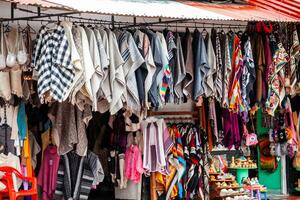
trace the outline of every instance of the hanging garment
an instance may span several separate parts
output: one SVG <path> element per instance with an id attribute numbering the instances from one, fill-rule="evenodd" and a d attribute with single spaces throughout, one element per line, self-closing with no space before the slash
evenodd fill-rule
<path id="1" fill-rule="evenodd" d="M 89 49 L 95 72 L 92 76 L 91 80 L 92 96 L 93 100 L 92 98 L 93 111 L 94 111 L 98 110 L 97 105 L 98 101 L 97 94 L 100 88 L 100 85 L 102 81 L 104 75 L 102 69 L 100 57 L 100 54 L 97 42 L 97 40 L 96 36 L 94 32 L 95 31 L 90 28 L 86 27 L 85 29 L 87 36 L 87 37 L 89 44 Z"/>
<path id="2" fill-rule="evenodd" d="M 93 99 L 92 82 L 92 78 L 95 72 L 96 72 L 91 55 L 88 38 L 86 32 L 83 27 L 78 26 L 77 28 L 79 29 L 81 37 L 82 51 L 83 61 L 84 73 L 84 90 L 82 90 L 88 101 L 91 101 L 87 104 L 92 104 Z M 85 107 L 83 106 L 87 103 L 84 101 L 83 102 L 83 103 L 84 104 L 79 107 L 81 110 Z"/>
<path id="3" fill-rule="evenodd" d="M 10 68 L 18 69 L 20 67 L 18 62 L 17 60 L 18 46 L 19 32 L 16 28 L 12 28 L 8 33 L 4 34 L 4 38 L 6 43 L 7 54 L 6 59 L 6 66 Z"/>
<path id="4" fill-rule="evenodd" d="M 8 72 L 0 71 L 0 80 L 2 84 L 0 84 L 0 97 L 1 97 L 7 101 L 9 101 L 10 100 L 12 95 L 10 81 L 10 72 Z"/>
<path id="5" fill-rule="evenodd" d="M 11 139 L 14 140 L 14 144 L 16 152 L 16 155 L 21 155 L 21 151 L 22 141 L 19 136 L 19 127 L 18 120 L 19 110 L 19 106 L 15 106 L 17 107 L 14 107 L 13 112 L 11 126 L 12 130 L 11 131 Z"/>
<path id="6" fill-rule="evenodd" d="M 151 103 L 154 108 L 158 108 L 159 106 L 160 98 L 157 82 L 157 78 L 159 73 L 163 67 L 163 63 L 161 55 L 162 55 L 161 49 L 161 45 L 162 45 L 158 37 L 155 33 L 150 30 L 146 30 L 148 31 L 146 32 L 149 38 L 154 61 L 156 68 L 156 70 L 154 74 L 153 74 L 151 86 L 149 92 L 149 98 Z"/>
<path id="7" fill-rule="evenodd" d="M 193 97 L 194 101 L 198 101 L 198 98 L 204 94 L 205 90 L 204 81 L 204 77 L 206 77 L 209 69 L 207 57 L 207 53 L 204 40 L 202 34 L 196 29 L 194 33 L 193 43 L 194 61 L 194 78 L 195 76 L 194 83 L 194 95 Z"/>
<path id="8" fill-rule="evenodd" d="M 166 162 L 166 158 L 171 149 L 173 145 L 172 139 L 171 139 L 167 128 L 165 123 L 163 119 L 149 118 L 141 122 L 141 129 L 143 133 L 144 141 L 145 140 L 143 153 L 144 157 L 143 162 L 143 167 L 147 176 L 152 172 L 159 172 L 163 174 L 167 174 L 168 173 L 166 169 L 167 164 Z"/>
<path id="9" fill-rule="evenodd" d="M 32 132 L 29 131 L 28 136 L 29 143 L 30 149 L 31 164 L 33 169 L 35 169 L 37 165 L 37 156 L 41 150 L 41 148 L 36 140 L 36 139 Z"/>
<path id="10" fill-rule="evenodd" d="M 239 128 L 239 117 L 237 113 L 233 113 L 227 110 L 224 110 L 223 113 L 223 118 L 226 123 L 224 123 L 224 145 L 230 149 L 234 146 L 236 150 L 237 149 L 238 149 L 241 143 L 240 133 Z"/>
<path id="11" fill-rule="evenodd" d="M 297 66 L 299 65 L 300 61 L 300 51 L 299 34 L 298 36 L 296 29 L 293 33 L 293 44 L 290 51 L 290 67 L 291 75 L 290 79 L 291 89 L 291 95 L 293 96 L 299 93 L 299 84 L 298 82 L 299 80 L 297 76 Z"/>
<path id="12" fill-rule="evenodd" d="M 244 49 L 245 53 L 244 54 L 242 70 L 241 85 L 241 94 L 243 102 L 243 104 L 245 107 L 245 111 L 248 115 L 248 111 L 251 109 L 250 104 L 250 91 L 251 93 L 253 89 L 253 85 L 255 81 L 256 75 L 255 68 L 252 51 L 251 44 L 249 36 L 248 38 L 244 45 Z"/>
<path id="13" fill-rule="evenodd" d="M 137 44 L 137 46 L 143 57 L 145 61 L 136 71 L 136 77 L 139 95 L 140 102 L 142 106 L 145 106 L 148 110 L 150 107 L 148 96 L 153 80 L 154 75 L 156 70 L 156 66 L 155 65 L 152 51 L 149 38 L 146 34 L 139 30 L 137 30 L 134 35 L 134 38 Z"/>
<path id="14" fill-rule="evenodd" d="M 175 98 L 174 93 L 175 82 L 174 81 L 175 76 L 175 72 L 177 65 L 177 56 L 178 50 L 176 45 L 176 39 L 174 35 L 171 31 L 165 30 L 167 31 L 166 35 L 166 39 L 168 55 L 167 54 L 168 63 L 167 65 L 163 64 L 163 75 L 162 84 L 160 88 L 160 95 L 164 94 L 163 102 L 174 103 Z M 163 62 L 164 61 L 164 57 L 162 57 Z M 161 52 L 164 52 L 163 48 Z"/>
<path id="15" fill-rule="evenodd" d="M 31 154 L 32 156 L 32 151 L 29 140 L 29 133 L 27 128 L 26 133 L 26 137 L 24 141 L 23 139 L 23 148 L 21 160 L 22 160 L 22 166 L 25 166 L 25 170 L 23 171 L 23 175 L 30 177 L 32 177 L 34 176 L 32 164 L 32 159 Z M 27 119 L 26 122 L 27 124 Z"/>
<path id="16" fill-rule="evenodd" d="M 229 107 L 232 112 L 236 112 L 240 113 L 244 111 L 245 109 L 242 99 L 241 92 L 240 78 L 242 75 L 242 69 L 243 61 L 239 37 L 235 34 L 233 47 L 234 49 L 233 60 L 232 67 L 231 82 L 228 94 L 229 102 Z"/>
<path id="17" fill-rule="evenodd" d="M 101 113 L 104 113 L 109 110 L 111 101 L 112 101 L 112 89 L 110 83 L 110 71 L 109 66 L 111 62 L 110 57 L 109 45 L 108 34 L 106 30 L 102 29 L 100 29 L 99 32 L 102 39 L 103 45 L 106 55 L 107 60 L 108 62 L 108 66 L 103 68 L 103 74 L 104 74 L 102 83 L 101 84 L 101 89 L 99 92 L 101 97 L 98 100 L 98 108 Z"/>
<path id="18" fill-rule="evenodd" d="M 127 149 L 125 153 L 125 159 L 124 172 L 126 179 L 135 182 L 133 183 L 138 183 L 141 181 L 141 177 L 143 173 L 144 172 L 143 167 L 142 155 L 138 146 L 136 145 L 130 145 Z"/>
<path id="19" fill-rule="evenodd" d="M 105 50 L 104 42 L 101 35 L 100 30 L 96 29 L 94 29 L 95 37 L 96 35 L 96 40 L 99 52 L 100 60 L 100 69 L 96 71 L 101 71 L 102 75 L 103 76 L 98 90 L 96 95 L 97 99 L 98 102 L 99 100 L 100 99 L 105 99 L 105 95 L 102 88 L 105 79 L 107 79 L 108 73 L 109 60 L 106 49 Z M 97 108 L 96 110 L 100 111 L 100 108 L 98 108 L 98 103 L 97 101 L 97 106 L 95 105 Z M 104 30 L 104 34 L 106 33 Z M 103 100 L 106 101 L 107 103 L 107 100 Z M 107 36 L 106 39 L 107 41 Z M 104 37 L 105 39 L 105 36 Z"/>
<path id="20" fill-rule="evenodd" d="M 113 115 L 117 113 L 123 106 L 122 95 L 123 97 L 125 90 L 126 92 L 126 85 L 123 67 L 124 61 L 120 52 L 115 34 L 111 31 L 107 30 L 109 49 L 109 53 L 110 63 L 109 70 L 110 85 L 112 93 L 112 100 L 110 104 L 110 111 L 111 115 Z"/>
<path id="21" fill-rule="evenodd" d="M 174 70 L 173 76 L 174 82 L 174 89 L 175 99 L 175 103 L 180 104 L 184 102 L 183 83 L 183 81 L 186 75 L 186 69 L 184 57 L 182 48 L 181 43 L 181 39 L 178 33 L 176 36 L 176 47 L 177 45 L 176 52 L 176 64 Z"/>
<path id="22" fill-rule="evenodd" d="M 71 62 L 74 67 L 74 77 L 70 86 L 69 90 L 66 92 L 65 97 L 63 100 L 63 101 L 67 99 L 70 95 L 71 91 L 74 90 L 75 86 L 77 83 L 83 72 L 83 66 L 82 68 L 81 58 L 78 52 L 83 50 L 76 46 L 74 37 L 72 33 L 72 31 L 75 31 L 72 28 L 72 24 L 73 23 L 64 21 L 65 22 L 61 22 L 61 24 L 64 28 L 66 37 L 67 37 L 68 43 L 69 44 L 68 47 L 71 54 Z"/>
<path id="23" fill-rule="evenodd" d="M 51 143 L 51 141 L 53 145 L 56 145 L 55 141 L 56 141 L 58 140 L 54 139 L 54 135 L 51 133 L 49 132 L 52 131 L 50 128 L 48 129 L 44 132 L 41 134 L 42 146 L 42 152 L 46 151 L 45 150 Z M 42 156 L 42 161 L 43 159 L 43 154 Z"/>
<path id="24" fill-rule="evenodd" d="M 54 138 L 59 140 L 54 142 L 58 145 L 58 154 L 63 155 L 73 150 L 76 144 L 76 153 L 81 156 L 85 156 L 87 151 L 87 145 L 88 143 L 86 133 L 86 127 L 88 123 L 92 116 L 91 110 L 90 106 L 86 106 L 83 111 L 80 110 L 75 106 L 67 102 L 61 103 L 56 103 L 51 106 L 48 116 L 50 118 L 53 125 L 53 130 L 52 128 Z"/>
<path id="25" fill-rule="evenodd" d="M 25 105 L 24 102 L 20 102 L 18 110 L 17 118 L 18 134 L 20 140 L 24 140 L 26 137 L 27 125 L 27 121 L 25 109 Z"/>
<path id="26" fill-rule="evenodd" d="M 43 153 L 43 158 L 40 170 L 38 176 L 38 185 L 41 186 L 42 190 L 43 199 L 46 200 L 51 200 L 53 199 L 56 186 L 57 175 L 59 164 L 60 157 L 57 153 L 57 147 L 53 145 L 48 145 Z"/>
<path id="27" fill-rule="evenodd" d="M 10 80 L 11 92 L 12 94 L 18 96 L 16 97 L 22 98 L 23 96 L 22 79 L 22 70 L 20 69 L 15 69 L 17 70 L 12 70 L 8 73 L 10 73 Z"/>
<path id="28" fill-rule="evenodd" d="M 67 200 L 70 199 L 77 200 L 88 199 L 89 194 L 92 186 L 96 186 L 103 181 L 104 177 L 104 173 L 100 162 L 97 156 L 93 152 L 88 151 L 87 156 L 82 157 L 77 155 L 73 152 L 69 152 L 68 154 L 63 155 L 59 164 L 58 175 L 56 183 L 56 187 L 55 192 L 54 199 L 63 199 Z"/>
<path id="29" fill-rule="evenodd" d="M 193 54 L 192 41 L 193 39 L 189 29 L 186 29 L 186 32 L 182 40 L 183 45 L 182 46 L 183 53 L 184 57 L 186 70 L 186 74 L 184 79 L 183 82 L 183 86 L 184 102 L 186 102 L 190 99 L 192 99 L 193 88 L 194 74 L 194 61 Z"/>
<path id="30" fill-rule="evenodd" d="M 187 146 L 184 146 L 182 139 L 182 135 L 178 128 L 174 125 L 169 128 L 169 132 L 171 136 L 172 136 L 174 141 L 174 145 L 172 151 L 173 156 L 170 156 L 169 161 L 171 165 L 176 168 L 177 171 L 175 179 L 177 187 L 178 187 L 178 196 L 179 198 L 183 198 L 184 194 L 183 180 L 183 176 L 186 171 L 186 165 L 185 155 L 186 151 L 184 151 L 184 148 Z M 170 187 L 169 191 L 168 189 L 167 197 L 170 196 L 170 189 L 175 189 Z M 176 191 L 177 190 L 173 191 L 176 192 Z"/>
<path id="31" fill-rule="evenodd" d="M 268 97 L 266 103 L 266 110 L 269 114 L 273 116 L 275 112 L 275 111 L 283 99 L 285 95 L 284 82 L 284 76 L 285 72 L 284 71 L 284 67 L 287 63 L 287 59 L 288 55 L 283 47 L 281 43 L 278 44 L 278 48 L 276 51 L 274 56 L 273 57 L 273 61 L 272 66 L 269 71 L 269 83 L 268 81 L 269 86 Z"/>
<path id="32" fill-rule="evenodd" d="M 31 70 L 31 65 L 33 49 L 33 42 L 31 36 L 31 31 L 29 27 L 30 26 L 27 26 L 25 34 L 25 44 L 27 55 L 27 61 L 24 67 L 24 70 L 27 71 L 31 71 L 32 69 Z"/>
<path id="33" fill-rule="evenodd" d="M 11 131 L 12 129 L 7 125 L 4 124 L 0 126 L 0 152 L 3 153 L 6 151 L 6 153 L 11 152 L 9 153 L 15 154 L 16 150 L 15 151 L 14 140 L 11 139 Z"/>
<path id="34" fill-rule="evenodd" d="M 138 89 L 136 77 L 136 71 L 144 62 L 144 60 L 137 47 L 132 36 L 129 32 L 125 31 L 120 34 L 120 35 L 118 39 L 120 51 L 123 59 L 124 63 L 123 67 L 126 84 L 126 90 L 125 97 L 127 105 L 127 110 L 129 110 L 138 115 L 140 114 L 141 106 L 140 102 Z"/>
<path id="35" fill-rule="evenodd" d="M 255 49 L 256 56 L 256 63 L 257 67 L 256 74 L 256 99 L 257 103 L 261 103 L 263 95 L 263 81 L 265 65 L 265 60 L 264 47 L 263 42 L 262 35 L 258 35 L 257 37 Z"/>
<path id="36" fill-rule="evenodd" d="M 161 45 L 160 44 L 161 51 L 160 49 L 160 54 L 162 62 L 162 67 L 158 73 L 157 75 L 156 82 L 159 88 L 159 93 L 160 97 L 159 102 L 160 106 L 164 105 L 166 102 L 166 93 L 169 88 L 171 101 L 173 100 L 173 83 L 171 83 L 172 79 L 171 71 L 170 68 L 169 63 L 171 59 L 175 58 L 173 54 L 173 49 L 174 51 L 176 47 L 175 45 L 173 33 L 169 32 L 167 38 L 167 42 L 166 40 L 163 34 L 164 33 L 156 32 L 156 34 L 159 40 Z"/>
<path id="37" fill-rule="evenodd" d="M 220 38 L 222 33 L 216 33 L 216 42 L 215 40 L 216 46 L 216 51 L 215 49 L 216 55 L 216 74 L 214 78 L 215 93 L 215 97 L 217 101 L 221 103 L 222 98 L 222 94 L 223 78 L 223 65 L 221 49 L 221 42 Z"/>
<path id="38" fill-rule="evenodd" d="M 217 114 L 216 116 L 215 100 L 214 98 L 210 98 L 208 101 L 209 105 L 209 119 L 211 123 L 209 124 L 212 126 L 212 130 L 214 137 L 215 143 L 218 143 L 219 142 L 218 133 Z"/>
<path id="39" fill-rule="evenodd" d="M 85 82 L 84 70 L 83 53 L 82 42 L 81 31 L 77 28 L 73 28 L 72 30 L 72 34 L 74 41 L 75 48 L 73 49 L 76 49 L 79 57 L 78 61 L 74 63 L 75 72 L 75 76 L 73 77 L 77 79 L 77 81 L 75 81 L 74 85 L 71 90 L 69 96 L 70 101 L 73 105 L 77 105 L 80 109 L 84 103 L 83 100 L 88 99 L 87 94 L 86 90 L 85 92 L 85 87 L 83 87 Z M 78 56 L 76 56 L 76 50 L 74 53 L 74 59 Z"/>
<path id="40" fill-rule="evenodd" d="M 207 65 L 208 69 L 204 78 L 204 92 L 206 97 L 209 97 L 214 96 L 216 91 L 215 90 L 214 81 L 214 77 L 217 71 L 216 60 L 216 56 L 213 47 L 211 39 L 211 38 L 207 33 L 206 37 L 208 38 L 207 48 L 206 46 L 207 56 Z"/>
<path id="41" fill-rule="evenodd" d="M 229 98 L 228 96 L 230 84 L 231 80 L 230 79 L 232 72 L 232 60 L 231 53 L 229 45 L 229 39 L 227 33 L 225 37 L 225 45 L 224 50 L 225 48 L 225 54 L 224 59 L 225 61 L 223 75 L 223 85 L 222 89 L 223 93 L 222 98 L 222 106 L 225 108 L 229 108 Z"/>
<path id="42" fill-rule="evenodd" d="M 53 29 L 49 29 L 44 26 L 42 26 L 37 36 L 36 42 L 34 48 L 32 59 L 32 64 L 35 68 L 38 73 L 38 94 L 40 99 L 42 103 L 46 102 L 51 101 L 52 98 L 57 101 L 62 102 L 65 97 L 67 92 L 71 85 L 74 77 L 74 68 L 71 62 L 71 53 L 69 47 L 68 41 L 63 27 L 58 25 Z"/>

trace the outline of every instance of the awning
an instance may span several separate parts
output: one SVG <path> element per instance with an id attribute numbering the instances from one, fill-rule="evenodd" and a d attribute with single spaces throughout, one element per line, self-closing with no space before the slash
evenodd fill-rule
<path id="1" fill-rule="evenodd" d="M 239 5 L 233 4 L 219 5 L 207 3 L 202 3 L 191 1 L 184 1 L 176 0 L 178 1 L 164 0 L 46 0 L 8 0 L 12 2 L 29 5 L 38 5 L 42 7 L 61 8 L 74 11 L 92 13 L 126 16 L 147 17 L 164 18 L 183 19 L 206 20 L 224 20 L 247 21 L 267 21 L 290 22 L 300 22 L 300 17 L 281 12 L 252 5 Z M 272 2 L 277 0 L 268 0 Z"/>
<path id="2" fill-rule="evenodd" d="M 184 4 L 203 9 L 224 15 L 240 21 L 265 21 L 288 22 L 299 22 L 300 20 L 300 16 L 295 16 L 288 13 L 283 13 L 273 9 L 267 8 L 263 8 L 258 6 L 250 5 L 244 4 L 246 5 L 230 4 L 219 4 L 203 3 L 191 1 L 180 1 Z M 268 0 L 271 1 L 279 1 L 277 0 Z M 269 6 L 273 3 L 269 2 Z M 300 5 L 300 3 L 298 3 L 298 8 Z M 254 0 L 248 0 L 251 1 L 256 1 Z M 264 0 L 259 0 L 262 1 L 266 1 Z"/>
<path id="3" fill-rule="evenodd" d="M 291 16 L 295 17 L 299 19 L 300 17 L 300 0 L 247 0 L 248 3 L 264 9 L 277 11 L 278 12 Z"/>
<path id="4" fill-rule="evenodd" d="M 59 5 L 52 3 L 41 0 L 4 0 L 7 1 L 19 4 L 26 5 L 40 6 L 46 8 L 62 8 L 62 5 Z"/>

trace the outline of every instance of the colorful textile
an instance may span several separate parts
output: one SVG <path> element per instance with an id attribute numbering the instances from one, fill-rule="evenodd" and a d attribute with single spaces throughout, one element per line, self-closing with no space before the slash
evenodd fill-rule
<path id="1" fill-rule="evenodd" d="M 278 49 L 277 49 L 273 58 L 273 63 L 269 70 L 268 82 L 269 86 L 268 97 L 266 103 L 266 109 L 268 113 L 269 114 L 273 116 L 275 112 L 275 111 L 283 99 L 285 95 L 284 80 L 285 71 L 284 67 L 287 63 L 287 59 L 288 55 L 283 47 L 281 43 L 278 44 Z"/>
<path id="2" fill-rule="evenodd" d="M 245 106 L 244 106 L 241 94 L 240 78 L 242 74 L 241 68 L 242 70 L 243 61 L 239 37 L 235 34 L 234 41 L 234 47 L 233 60 L 232 67 L 233 73 L 232 71 L 231 87 L 229 90 L 229 96 L 228 94 L 229 102 L 229 107 L 231 111 L 236 112 L 242 112 L 245 110 Z"/>
<path id="3" fill-rule="evenodd" d="M 141 180 L 141 176 L 143 173 L 144 172 L 143 167 L 142 156 L 138 146 L 136 145 L 131 145 L 131 146 L 127 148 L 125 155 L 125 177 L 129 180 L 133 181 L 135 183 L 139 183 Z"/>

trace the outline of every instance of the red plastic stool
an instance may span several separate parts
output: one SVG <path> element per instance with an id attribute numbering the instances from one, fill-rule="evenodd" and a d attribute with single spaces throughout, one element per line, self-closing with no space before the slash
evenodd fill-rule
<path id="1" fill-rule="evenodd" d="M 0 171 L 4 173 L 4 174 L 0 179 L 0 180 L 6 187 L 5 189 L 0 191 L 0 200 L 4 197 L 9 197 L 10 200 L 19 200 L 21 196 L 22 197 L 31 197 L 32 200 L 38 200 L 37 183 L 37 181 L 35 177 L 24 177 L 19 171 L 14 168 L 7 166 L 3 166 L 5 167 L 0 167 Z M 31 183 L 31 189 L 27 190 L 15 191 L 14 189 L 14 185 L 13 181 L 12 174 L 15 174 L 17 178 L 18 178 Z"/>

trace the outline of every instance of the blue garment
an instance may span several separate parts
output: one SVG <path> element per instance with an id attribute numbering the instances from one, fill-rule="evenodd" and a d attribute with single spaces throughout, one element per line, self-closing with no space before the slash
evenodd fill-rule
<path id="1" fill-rule="evenodd" d="M 199 97 L 203 95 L 205 90 L 204 89 L 204 78 L 208 72 L 209 71 L 209 67 L 207 61 L 207 53 L 206 49 L 205 42 L 201 33 L 196 29 L 194 33 L 193 47 L 194 55 L 194 78 L 195 76 L 194 83 L 194 92 L 193 97 L 195 101 L 197 101 Z"/>
<path id="2" fill-rule="evenodd" d="M 19 105 L 19 107 L 17 117 L 18 132 L 19 138 L 20 140 L 24 140 L 26 138 L 27 124 L 26 114 L 25 110 L 25 106 L 24 102 L 21 102 Z"/>
<path id="3" fill-rule="evenodd" d="M 156 66 L 156 70 L 154 74 L 153 75 L 152 84 L 148 94 L 149 94 L 149 98 L 153 107 L 156 108 L 158 108 L 161 102 L 160 102 L 158 85 L 157 84 L 157 77 L 163 66 L 161 56 L 161 45 L 162 45 L 159 39 L 156 34 L 152 31 L 149 30 L 145 33 L 148 35 L 150 42 L 153 55 L 154 62 Z"/>

